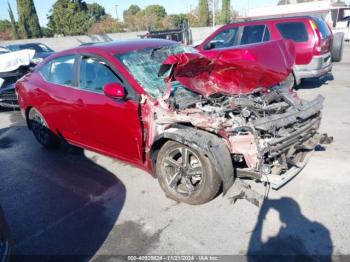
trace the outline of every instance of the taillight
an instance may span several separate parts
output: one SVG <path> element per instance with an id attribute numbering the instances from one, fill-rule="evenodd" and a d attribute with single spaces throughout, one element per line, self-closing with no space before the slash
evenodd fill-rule
<path id="1" fill-rule="evenodd" d="M 315 33 L 316 34 L 314 50 L 317 54 L 317 55 L 322 52 L 322 42 L 321 35 L 318 29 L 316 22 L 310 18 L 309 23 L 311 27 Z"/>
<path id="2" fill-rule="evenodd" d="M 318 31 L 317 25 L 316 25 L 315 21 L 310 19 L 309 22 L 313 30 Z"/>

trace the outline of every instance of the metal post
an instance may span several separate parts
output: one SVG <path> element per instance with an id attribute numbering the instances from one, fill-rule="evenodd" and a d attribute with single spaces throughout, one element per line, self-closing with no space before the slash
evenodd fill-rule
<path id="1" fill-rule="evenodd" d="M 118 5 L 114 5 L 115 7 L 116 16 L 116 20 L 118 20 Z"/>
<path id="2" fill-rule="evenodd" d="M 213 23 L 212 24 L 214 29 L 215 27 L 215 22 L 216 18 L 215 15 L 216 17 L 215 10 L 215 4 L 216 0 L 212 0 L 213 6 L 213 11 L 212 9 L 213 16 L 212 14 L 213 19 Z"/>

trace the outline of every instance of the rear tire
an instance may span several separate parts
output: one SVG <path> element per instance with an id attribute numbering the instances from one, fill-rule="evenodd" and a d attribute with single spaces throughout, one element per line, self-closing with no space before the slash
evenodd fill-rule
<path id="1" fill-rule="evenodd" d="M 156 171 L 160 185 L 167 197 L 177 201 L 193 205 L 197 205 L 206 203 L 213 199 L 218 194 L 222 182 L 214 167 L 211 163 L 209 159 L 198 151 L 183 144 L 172 141 L 168 141 L 163 145 L 158 154 L 156 165 Z"/>
<path id="2" fill-rule="evenodd" d="M 333 44 L 332 49 L 332 61 L 335 62 L 341 62 L 343 54 L 344 46 L 344 33 L 340 32 L 334 34 Z"/>
<path id="3" fill-rule="evenodd" d="M 39 111 L 34 108 L 32 108 L 29 112 L 28 116 L 28 120 L 30 128 L 32 131 L 36 139 L 40 144 L 46 148 L 56 148 L 59 144 L 59 140 L 57 136 L 49 129 L 47 123 L 42 115 Z"/>

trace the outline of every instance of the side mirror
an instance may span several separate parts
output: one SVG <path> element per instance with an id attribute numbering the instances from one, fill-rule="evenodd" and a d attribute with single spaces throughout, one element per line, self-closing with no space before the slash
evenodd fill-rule
<path id="1" fill-rule="evenodd" d="M 124 99 L 126 96 L 125 90 L 123 86 L 119 83 L 110 83 L 105 85 L 104 84 L 103 90 L 105 95 L 112 98 L 119 99 Z"/>

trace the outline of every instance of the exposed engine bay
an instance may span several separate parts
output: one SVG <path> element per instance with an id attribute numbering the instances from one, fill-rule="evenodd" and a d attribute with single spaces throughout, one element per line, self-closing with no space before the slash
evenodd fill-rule
<path id="1" fill-rule="evenodd" d="M 320 143 L 329 143 L 333 140 L 326 135 L 320 135 L 317 131 L 320 124 L 324 98 L 320 95 L 311 101 L 306 101 L 299 98 L 295 92 L 281 84 L 269 89 L 258 88 L 250 93 L 234 95 L 220 95 L 216 94 L 209 97 L 204 97 L 183 87 L 181 83 L 175 81 L 171 83 L 172 93 L 166 102 L 175 114 L 171 119 L 167 117 L 158 119 L 156 123 L 161 124 L 170 123 L 174 121 L 200 128 L 216 134 L 223 138 L 229 148 L 238 177 L 249 177 L 257 180 L 271 183 L 272 187 L 277 189 L 298 173 L 307 161 L 309 153 Z"/>

